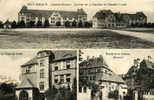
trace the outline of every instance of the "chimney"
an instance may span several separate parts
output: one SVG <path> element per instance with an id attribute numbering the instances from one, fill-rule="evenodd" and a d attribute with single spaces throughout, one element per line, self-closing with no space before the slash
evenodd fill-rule
<path id="1" fill-rule="evenodd" d="M 134 66 L 139 67 L 140 59 L 138 58 L 136 59 L 134 59 Z"/>
<path id="2" fill-rule="evenodd" d="M 148 56 L 147 60 L 150 62 L 152 58 L 151 56 Z"/>

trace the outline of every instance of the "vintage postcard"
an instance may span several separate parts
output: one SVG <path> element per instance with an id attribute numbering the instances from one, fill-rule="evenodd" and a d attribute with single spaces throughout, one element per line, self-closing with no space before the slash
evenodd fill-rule
<path id="1" fill-rule="evenodd" d="M 68 0 L 60 0 L 62 1 L 53 0 L 0 0 L 0 10 L 1 8 L 0 17 L 0 48 L 5 49 L 15 48 L 20 49 L 25 48 L 29 49 L 44 48 L 80 48 L 78 49 L 87 48 L 154 48 L 154 35 L 153 37 L 154 29 L 154 1 L 152 0 L 83 0 L 74 0 L 76 1 Z"/>
<path id="2" fill-rule="evenodd" d="M 108 50 L 104 49 L 96 49 L 92 50 L 81 50 L 80 53 L 79 74 L 78 96 L 78 100 L 154 100 L 154 92 L 153 87 L 154 89 L 154 57 L 153 59 L 154 54 L 154 50 L 136 49 L 135 50 L 129 49 L 112 49 Z"/>
<path id="3" fill-rule="evenodd" d="M 77 50 L 1 50 L 0 53 L 0 100 L 77 100 Z"/>

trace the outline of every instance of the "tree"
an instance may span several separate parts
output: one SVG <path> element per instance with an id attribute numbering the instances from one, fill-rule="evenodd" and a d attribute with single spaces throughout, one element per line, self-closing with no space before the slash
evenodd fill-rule
<path id="1" fill-rule="evenodd" d="M 85 27 L 90 28 L 88 27 L 92 27 L 92 23 L 87 21 L 85 22 L 84 23 Z"/>
<path id="2" fill-rule="evenodd" d="M 77 26 L 77 22 L 74 20 L 72 23 L 72 27 L 76 27 Z"/>
<path id="3" fill-rule="evenodd" d="M 83 23 L 81 19 L 78 24 L 78 27 L 81 28 L 83 27 Z"/>
<path id="4" fill-rule="evenodd" d="M 42 27 L 42 21 L 40 20 L 38 20 L 37 25 L 37 27 L 40 27 L 38 28 Z"/>
<path id="5" fill-rule="evenodd" d="M 46 28 L 48 28 L 50 26 L 49 21 L 48 19 L 45 19 L 44 26 Z"/>
<path id="6" fill-rule="evenodd" d="M 18 22 L 17 26 L 20 28 L 25 28 L 25 21 L 22 20 Z"/>
<path id="7" fill-rule="evenodd" d="M 65 22 L 65 27 L 70 27 L 70 22 L 68 21 Z"/>
<path id="8" fill-rule="evenodd" d="M 57 21 L 56 24 L 56 26 L 59 26 L 57 27 L 61 26 L 61 22 L 59 21 Z"/>
<path id="9" fill-rule="evenodd" d="M 16 20 L 15 22 L 14 20 L 11 24 L 12 29 L 13 28 L 16 28 L 17 26 Z"/>
<path id="10" fill-rule="evenodd" d="M 31 27 L 31 28 L 35 26 L 35 22 L 31 20 L 29 23 L 29 27 Z"/>
<path id="11" fill-rule="evenodd" d="M 55 97 L 58 92 L 58 90 L 54 87 L 56 86 L 52 86 L 52 88 L 48 89 L 45 93 L 47 97 L 47 100 L 51 100 L 51 99 L 55 98 Z"/>
<path id="12" fill-rule="evenodd" d="M 3 28 L 3 23 L 4 22 L 0 21 L 0 28 Z"/>

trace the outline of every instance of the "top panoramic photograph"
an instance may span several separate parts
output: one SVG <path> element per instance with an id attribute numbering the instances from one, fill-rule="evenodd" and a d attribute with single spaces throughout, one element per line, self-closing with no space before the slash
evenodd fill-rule
<path id="1" fill-rule="evenodd" d="M 0 0 L 0 10 L 1 8 L 0 17 L 0 49 L 26 49 L 55 48 L 77 49 L 96 48 L 119 48 L 123 49 L 136 48 L 154 48 L 154 0 L 83 0 L 78 0 L 74 1 L 70 0 L 58 0 L 60 1 L 53 0 L 47 1 L 49 0 Z"/>

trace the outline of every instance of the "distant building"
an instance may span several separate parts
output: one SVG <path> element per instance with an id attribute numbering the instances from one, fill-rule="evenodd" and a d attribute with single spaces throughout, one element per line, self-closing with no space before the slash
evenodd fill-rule
<path id="1" fill-rule="evenodd" d="M 91 86 L 88 85 L 91 84 L 98 84 L 101 92 L 101 96 L 99 100 L 108 100 L 110 93 L 112 93 L 116 91 L 118 91 L 118 95 L 117 93 L 118 98 L 123 98 L 124 94 L 128 93 L 127 92 L 127 87 L 123 79 L 121 78 L 112 71 L 106 63 L 102 56 L 100 56 L 95 58 L 96 57 L 91 58 L 87 57 L 87 59 L 80 63 L 79 68 L 79 96 L 81 93 L 81 95 L 86 93 L 90 95 L 91 94 L 90 91 L 92 92 L 92 90 Z M 87 97 L 88 99 L 88 96 Z"/>
<path id="2" fill-rule="evenodd" d="M 135 95 L 134 95 L 135 100 L 153 100 L 154 98 L 154 89 L 153 91 L 154 87 L 154 64 L 151 60 L 151 58 L 149 55 L 148 59 L 143 59 L 141 62 L 139 59 L 135 59 L 134 61 L 134 65 L 130 68 L 124 78 L 124 79 L 126 82 L 130 91 L 131 90 L 133 91 Z"/>
<path id="3" fill-rule="evenodd" d="M 143 24 L 147 23 L 147 16 L 142 12 L 138 12 L 135 14 L 122 13 L 118 12 L 115 13 L 110 10 L 101 10 L 97 12 L 93 17 L 93 27 L 96 28 L 117 28 L 128 27 L 132 25 L 139 24 Z"/>
<path id="4" fill-rule="evenodd" d="M 68 51 L 58 51 L 42 50 L 44 51 L 39 51 L 36 56 L 21 66 L 21 83 L 16 89 L 16 94 L 18 98 L 18 100 L 39 100 L 40 97 L 44 98 L 44 93 L 53 86 L 54 86 L 57 88 L 62 87 L 66 87 L 70 86 L 71 90 L 72 89 L 72 85 L 76 77 L 76 73 L 77 59 L 76 51 L 66 50 Z M 26 99 L 23 99 L 24 98 Z"/>
<path id="5" fill-rule="evenodd" d="M 28 22 L 33 21 L 36 25 L 38 21 L 41 21 L 43 25 L 45 22 L 45 20 L 48 20 L 50 25 L 55 26 L 57 25 L 55 24 L 59 21 L 62 26 L 64 25 L 66 21 L 70 21 L 72 25 L 73 20 L 74 22 L 75 20 L 77 24 L 78 23 L 81 21 L 83 22 L 87 21 L 87 16 L 86 12 L 82 9 L 78 9 L 77 11 L 65 11 L 59 10 L 61 11 L 55 10 L 36 10 L 28 9 L 27 6 L 23 6 L 19 13 L 18 14 L 18 21 L 24 21 L 26 23 L 30 23 Z"/>

